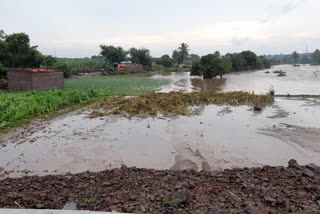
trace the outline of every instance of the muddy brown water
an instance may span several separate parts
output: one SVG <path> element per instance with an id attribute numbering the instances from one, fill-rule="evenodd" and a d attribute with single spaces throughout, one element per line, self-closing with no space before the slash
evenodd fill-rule
<path id="1" fill-rule="evenodd" d="M 266 165 L 286 165 L 289 159 L 296 159 L 300 164 L 314 163 L 320 165 L 320 98 L 276 98 L 274 105 L 264 108 L 262 112 L 254 112 L 252 106 L 231 107 L 227 106 L 196 106 L 198 115 L 192 116 L 178 116 L 171 118 L 134 118 L 129 120 L 120 116 L 108 116 L 90 119 L 88 115 L 92 110 L 83 109 L 61 116 L 50 121 L 42 121 L 36 120 L 26 126 L 12 130 L 8 133 L 0 135 L 0 177 L 30 175 L 39 175 L 83 172 L 87 170 L 97 171 L 119 167 L 123 164 L 143 168 L 168 169 L 179 170 L 183 169 L 206 170 L 218 170 L 236 167 L 252 167 Z M 262 71 L 252 72 L 252 79 L 248 79 L 249 72 L 245 72 L 234 75 L 227 75 L 225 79 L 202 80 L 198 78 L 191 78 L 185 73 L 175 73 L 165 76 L 173 80 L 172 84 L 165 87 L 161 91 L 181 90 L 186 91 L 220 91 L 233 90 L 236 86 L 230 84 L 237 82 L 239 89 L 245 90 L 245 81 L 249 82 L 256 93 L 265 93 L 264 88 L 270 84 L 261 82 L 260 77 L 270 75 L 269 79 L 277 79 L 273 83 L 275 90 L 282 91 L 290 90 L 289 94 L 320 94 L 320 88 L 314 86 L 315 78 L 309 76 L 316 67 L 307 66 L 301 68 L 305 79 L 300 85 L 295 83 L 294 78 L 287 74 L 288 81 L 292 83 L 289 88 L 282 87 L 282 81 L 286 82 L 285 77 L 276 77 L 274 73 L 266 74 Z M 281 69 L 290 69 L 282 65 Z M 252 84 L 256 80 L 258 84 Z"/>
<path id="2" fill-rule="evenodd" d="M 235 72 L 225 75 L 222 79 L 218 78 L 210 79 L 204 79 L 197 77 L 190 77 L 189 72 L 177 72 L 166 75 L 155 75 L 150 78 L 167 78 L 173 81 L 172 83 L 162 89 L 161 92 L 178 91 L 183 91 L 187 92 L 198 91 L 237 91 L 241 90 L 251 92 L 253 91 L 257 94 L 266 94 L 272 86 L 276 94 L 287 95 L 287 94 L 294 95 L 308 94 L 309 95 L 320 95 L 320 66 L 315 66 L 303 65 L 299 67 L 294 67 L 291 65 L 282 65 L 280 66 L 275 66 L 269 69 L 254 71 L 249 71 Z M 286 76 L 279 77 L 274 71 L 280 71 L 286 72 Z"/>

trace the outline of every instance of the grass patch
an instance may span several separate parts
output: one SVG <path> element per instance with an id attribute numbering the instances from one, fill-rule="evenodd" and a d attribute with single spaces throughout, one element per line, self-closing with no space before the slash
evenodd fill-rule
<path id="1" fill-rule="evenodd" d="M 168 200 L 169 199 L 164 199 L 162 203 L 164 203 L 162 204 L 168 206 L 172 205 L 172 201 Z"/>
<path id="2" fill-rule="evenodd" d="M 138 78 L 129 78 L 126 76 L 122 77 L 116 76 L 103 76 L 99 77 L 93 77 L 77 79 L 71 79 L 65 80 L 65 89 L 86 89 L 90 88 L 99 89 L 109 89 L 112 95 L 116 95 L 133 96 L 141 95 L 147 93 L 149 93 L 158 89 L 162 86 L 170 83 L 170 81 L 165 79 L 160 79 Z"/>
<path id="3" fill-rule="evenodd" d="M 95 198 L 90 198 L 86 200 L 88 204 L 89 203 L 93 203 L 97 202 L 97 199 Z"/>
<path id="4" fill-rule="evenodd" d="M 247 105 L 251 104 L 261 106 L 261 107 L 272 104 L 274 101 L 274 97 L 266 95 L 256 95 L 244 92 L 228 92 L 224 93 L 206 92 L 182 93 L 184 92 L 173 92 L 169 93 L 153 93 L 130 98 L 120 97 L 109 97 L 100 102 L 93 105 L 93 109 L 96 109 L 91 113 L 91 117 L 96 117 L 113 114 L 121 114 L 129 118 L 140 115 L 147 116 L 155 116 L 159 113 L 165 116 L 172 115 L 189 115 L 193 114 L 189 107 L 203 105 L 215 104 L 216 105 L 230 105 L 232 106 Z"/>
<path id="5" fill-rule="evenodd" d="M 110 94 L 110 92 L 106 89 L 94 89 L 78 90 L 56 90 L 42 91 L 22 92 L 18 92 L 0 93 L 0 130 L 4 130 L 18 125 L 26 124 L 32 119 L 36 117 L 45 113 L 55 112 L 60 109 L 65 107 L 72 106 L 80 104 L 84 104 L 96 101 Z"/>

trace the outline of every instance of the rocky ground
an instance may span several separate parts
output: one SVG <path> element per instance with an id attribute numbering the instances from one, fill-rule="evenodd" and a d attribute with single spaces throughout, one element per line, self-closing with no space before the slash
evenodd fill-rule
<path id="1" fill-rule="evenodd" d="M 88 172 L 72 175 L 65 175 L 38 177 L 8 178 L 0 182 L 0 208 L 37 208 L 62 209 L 67 202 L 75 202 L 80 210 L 113 211 L 139 213 L 202 213 L 206 214 L 229 213 L 316 213 L 320 212 L 320 167 L 312 164 L 305 166 L 300 166 L 295 160 L 289 160 L 289 167 L 271 167 L 235 169 L 218 172 L 173 171 L 167 170 L 162 171 L 146 169 L 128 168 L 124 166 L 120 169 L 98 172 Z"/>

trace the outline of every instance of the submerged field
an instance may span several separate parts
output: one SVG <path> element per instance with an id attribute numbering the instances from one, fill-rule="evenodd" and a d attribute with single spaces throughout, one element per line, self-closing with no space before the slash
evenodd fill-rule
<path id="1" fill-rule="evenodd" d="M 314 66 L 302 66 L 298 68 L 290 66 L 278 66 L 272 69 L 285 71 L 287 75 L 280 78 L 272 72 L 260 71 L 242 72 L 227 75 L 223 78 L 205 80 L 188 76 L 187 72 L 178 72 L 150 77 L 100 77 L 65 81 L 67 90 L 84 90 L 92 85 L 98 90 L 110 87 L 109 93 L 115 95 L 157 90 L 159 81 L 165 83 L 164 78 L 172 83 L 159 86 L 165 92 L 149 93 L 134 97 L 112 96 L 100 99 L 95 103 L 87 107 L 50 120 L 34 120 L 31 124 L 14 129 L 0 136 L 0 176 L 20 176 L 26 174 L 44 175 L 83 172 L 87 170 L 98 171 L 120 167 L 122 164 L 144 168 L 182 170 L 187 169 L 211 171 L 239 167 L 254 167 L 266 165 L 276 166 L 285 165 L 289 159 L 294 158 L 303 164 L 314 163 L 320 165 L 319 145 L 320 133 L 320 98 L 316 96 L 295 96 L 299 94 L 320 94 L 318 84 L 320 79 L 313 75 L 320 67 Z M 265 95 L 272 83 L 276 93 L 275 97 Z M 249 83 L 252 90 L 244 86 Z M 232 92 L 243 90 L 248 92 Z"/>

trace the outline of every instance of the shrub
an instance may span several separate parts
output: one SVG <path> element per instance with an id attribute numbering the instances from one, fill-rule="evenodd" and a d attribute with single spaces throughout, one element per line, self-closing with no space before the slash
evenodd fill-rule
<path id="1" fill-rule="evenodd" d="M 0 62 L 0 78 L 6 78 L 7 74 L 7 70 Z"/>
<path id="2" fill-rule="evenodd" d="M 53 64 L 52 68 L 55 69 L 63 70 L 64 72 L 64 77 L 67 78 L 71 77 L 73 73 L 73 71 L 70 65 L 65 63 L 60 62 L 56 62 L 58 63 Z"/>
<path id="3" fill-rule="evenodd" d="M 6 89 L 8 87 L 8 83 L 6 79 L 2 78 L 0 80 L 0 89 Z"/>

